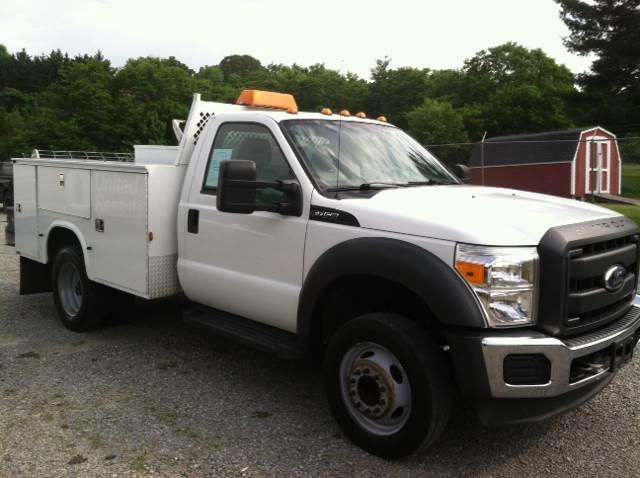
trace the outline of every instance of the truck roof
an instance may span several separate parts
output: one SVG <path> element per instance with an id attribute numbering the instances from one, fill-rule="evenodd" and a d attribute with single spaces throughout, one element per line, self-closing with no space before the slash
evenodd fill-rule
<path id="1" fill-rule="evenodd" d="M 196 94 L 198 99 L 193 102 L 198 103 L 210 110 L 212 114 L 218 115 L 223 114 L 241 114 L 245 113 L 249 114 L 258 114 L 270 117 L 278 122 L 285 120 L 307 119 L 328 120 L 336 120 L 371 123 L 385 125 L 389 126 L 389 123 L 369 118 L 361 118 L 354 115 L 343 115 L 336 113 L 327 114 L 319 112 L 298 112 L 292 113 L 276 108 L 249 106 L 224 103 L 203 101 L 199 100 L 199 94 Z"/>
<path id="2" fill-rule="evenodd" d="M 358 122 L 391 126 L 385 121 L 374 120 L 351 115 L 344 111 L 339 114 L 325 114 L 331 111 L 325 108 L 322 112 L 299 112 L 295 100 L 292 95 L 254 90 L 244 90 L 237 101 L 245 104 L 236 104 L 202 101 L 200 93 L 194 93 L 191 107 L 186 122 L 174 120 L 174 131 L 179 141 L 181 150 L 178 164 L 184 164 L 188 162 L 195 145 L 210 119 L 223 114 L 242 114 L 263 115 L 271 118 L 278 123 L 287 120 L 312 120 Z"/>

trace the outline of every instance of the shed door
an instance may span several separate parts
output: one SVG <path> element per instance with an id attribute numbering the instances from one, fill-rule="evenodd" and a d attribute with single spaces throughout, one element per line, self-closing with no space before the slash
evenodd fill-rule
<path id="1" fill-rule="evenodd" d="M 609 140 L 593 139 L 589 139 L 587 143 L 587 151 L 586 164 L 587 170 L 586 193 L 610 193 L 611 149 L 611 143 Z"/>

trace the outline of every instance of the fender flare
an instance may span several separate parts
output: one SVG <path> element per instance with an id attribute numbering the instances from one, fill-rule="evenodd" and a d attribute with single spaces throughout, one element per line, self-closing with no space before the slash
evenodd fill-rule
<path id="1" fill-rule="evenodd" d="M 54 220 L 49 226 L 44 238 L 43 253 L 44 262 L 47 263 L 51 262 L 55 258 L 51 257 L 48 257 L 48 249 L 50 236 L 52 231 L 57 228 L 68 230 L 74 234 L 80 244 L 84 260 L 86 273 L 88 278 L 92 280 L 92 277 L 89 257 L 87 253 L 87 245 L 84 236 L 78 227 L 74 224 L 70 222 L 61 220 Z"/>
<path id="2" fill-rule="evenodd" d="M 375 276 L 395 282 L 410 290 L 426 303 L 441 324 L 448 327 L 465 327 L 486 328 L 486 322 L 480 306 L 469 287 L 453 268 L 432 253 L 416 245 L 400 240 L 388 238 L 356 238 L 341 243 L 329 249 L 316 260 L 303 283 L 298 310 L 297 328 L 300 344 L 308 350 L 312 344 L 314 327 L 319 303 L 328 287 L 336 280 L 342 277 L 358 274 Z"/>

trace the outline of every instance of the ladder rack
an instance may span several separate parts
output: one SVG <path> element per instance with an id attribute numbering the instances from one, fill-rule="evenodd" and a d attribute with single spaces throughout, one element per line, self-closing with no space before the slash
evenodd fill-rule
<path id="1" fill-rule="evenodd" d="M 61 159 L 82 160 L 105 161 L 130 162 L 134 162 L 134 154 L 126 152 L 107 152 L 85 151 L 66 151 L 42 150 L 34 149 L 31 155 L 31 159 Z"/>

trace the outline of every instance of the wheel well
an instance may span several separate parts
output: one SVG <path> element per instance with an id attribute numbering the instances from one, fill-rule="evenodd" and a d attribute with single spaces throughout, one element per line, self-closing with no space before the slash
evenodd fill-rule
<path id="1" fill-rule="evenodd" d="M 411 290 L 399 283 L 380 277 L 369 275 L 348 275 L 340 278 L 329 284 L 321 295 L 314 310 L 312 322 L 311 339 L 312 353 L 317 356 L 322 354 L 327 341 L 336 330 L 346 322 L 363 314 L 375 312 L 393 312 L 404 316 L 431 332 L 434 339 L 439 343 L 444 344 L 444 338 L 438 322 L 426 303 L 422 300 Z"/>
<path id="2" fill-rule="evenodd" d="M 68 229 L 63 227 L 55 227 L 49 233 L 47 245 L 47 253 L 48 261 L 52 262 L 56 255 L 63 247 L 71 245 L 76 245 L 80 246 L 80 243 L 75 233 Z"/>

